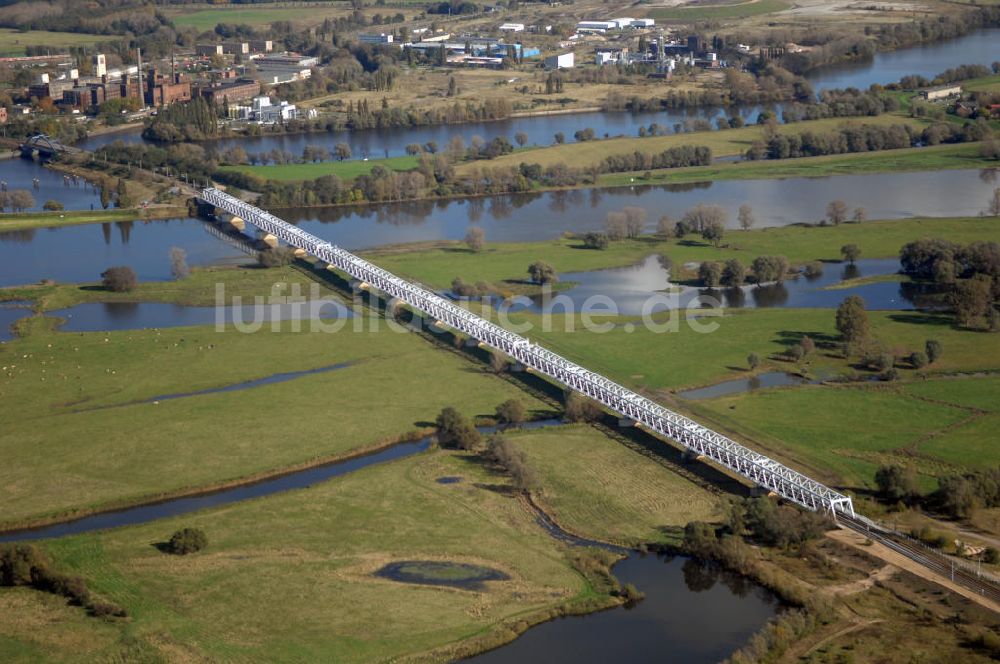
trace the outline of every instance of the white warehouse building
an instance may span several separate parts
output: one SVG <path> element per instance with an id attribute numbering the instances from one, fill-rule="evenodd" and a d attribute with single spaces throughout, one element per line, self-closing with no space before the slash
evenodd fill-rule
<path id="1" fill-rule="evenodd" d="M 577 31 L 582 32 L 607 32 L 605 31 L 616 29 L 617 25 L 611 21 L 580 21 L 576 27 Z"/>
<path id="2" fill-rule="evenodd" d="M 505 23 L 500 25 L 498 29 L 502 32 L 523 32 L 525 29 L 525 25 L 521 23 Z"/>
<path id="3" fill-rule="evenodd" d="M 544 58 L 544 68 L 548 70 L 565 69 L 573 68 L 575 65 L 575 57 L 573 52 L 555 55 Z"/>

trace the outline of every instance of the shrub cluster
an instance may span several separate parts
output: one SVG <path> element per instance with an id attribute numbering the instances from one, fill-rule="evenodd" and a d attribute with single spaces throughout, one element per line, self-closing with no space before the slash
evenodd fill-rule
<path id="1" fill-rule="evenodd" d="M 197 552 L 205 548 L 208 543 L 207 537 L 202 529 L 186 527 L 175 532 L 165 546 L 167 552 L 177 555 L 185 555 Z"/>
<path id="2" fill-rule="evenodd" d="M 710 148 L 705 146 L 692 146 L 687 145 L 670 148 L 659 153 L 644 153 L 637 150 L 633 154 L 610 155 L 603 160 L 601 168 L 603 172 L 624 172 L 709 165 L 712 161 L 712 152 Z"/>
<path id="3" fill-rule="evenodd" d="M 124 609 L 111 603 L 99 601 L 92 597 L 82 577 L 63 574 L 53 569 L 49 560 L 35 546 L 20 544 L 0 544 L 0 586 L 28 586 L 40 591 L 67 597 L 73 604 L 86 608 L 92 615 L 100 617 L 123 617 L 127 615 Z"/>

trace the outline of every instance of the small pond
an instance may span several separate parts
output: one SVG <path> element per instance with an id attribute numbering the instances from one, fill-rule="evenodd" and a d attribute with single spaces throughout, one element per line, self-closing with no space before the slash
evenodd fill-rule
<path id="1" fill-rule="evenodd" d="M 442 586 L 478 591 L 485 590 L 487 581 L 504 581 L 510 579 L 509 575 L 499 570 L 473 564 L 441 561 L 424 561 L 414 560 L 389 563 L 375 572 L 375 576 L 405 583 Z"/>
<path id="2" fill-rule="evenodd" d="M 58 329 L 69 332 L 109 331 L 206 325 L 235 325 L 240 329 L 251 331 L 276 327 L 280 330 L 290 329 L 291 321 L 326 321 L 353 317 L 353 311 L 339 300 L 319 299 L 296 303 L 231 306 L 188 306 L 166 303 L 142 302 L 106 302 L 80 304 L 69 308 L 47 312 L 47 315 L 62 317 L 66 322 Z M 300 329 L 308 329 L 308 325 L 299 324 Z"/>
<path id="3" fill-rule="evenodd" d="M 16 321 L 32 314 L 30 307 L 34 304 L 29 301 L 4 301 L 0 303 L 0 342 L 11 341 L 14 337 L 13 326 Z"/>
<path id="4" fill-rule="evenodd" d="M 698 400 L 714 398 L 774 387 L 795 386 L 813 382 L 803 377 L 783 372 L 767 372 L 749 377 L 725 381 L 708 386 L 684 391 L 676 393 L 678 397 L 689 400 Z"/>
<path id="5" fill-rule="evenodd" d="M 631 316 L 693 306 L 721 306 L 729 308 L 756 308 L 777 307 L 800 308 L 836 308 L 848 295 L 859 295 L 865 300 L 868 310 L 901 310 L 932 306 L 933 287 L 890 279 L 856 284 L 841 284 L 846 279 L 893 275 L 900 269 L 897 259 L 860 260 L 854 265 L 833 262 L 824 264 L 823 274 L 812 278 L 801 275 L 778 284 L 721 289 L 678 286 L 670 281 L 670 273 L 659 257 L 654 255 L 633 266 L 560 275 L 560 280 L 573 283 L 572 287 L 543 296 L 517 298 L 510 307 L 510 311 L 529 310 L 536 312 L 589 311 L 596 313 L 615 313 Z"/>

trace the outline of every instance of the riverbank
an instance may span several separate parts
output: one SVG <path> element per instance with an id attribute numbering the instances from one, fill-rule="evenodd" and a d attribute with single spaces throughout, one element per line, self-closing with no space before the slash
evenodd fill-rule
<path id="1" fill-rule="evenodd" d="M 857 243 L 863 258 L 896 257 L 902 244 L 921 237 L 944 237 L 965 244 L 978 240 L 1000 241 L 1000 225 L 989 217 L 963 217 L 959 218 L 917 218 L 822 226 L 806 224 L 747 230 L 727 230 L 719 248 L 692 235 L 681 239 L 647 235 L 634 239 L 611 242 L 606 250 L 587 249 L 579 237 L 561 237 L 550 241 L 517 243 L 488 242 L 482 251 L 472 252 L 459 242 L 439 242 L 387 247 L 360 252 L 368 259 L 393 272 L 438 288 L 447 288 L 456 276 L 469 283 L 480 281 L 495 283 L 524 279 L 529 265 L 536 260 L 544 260 L 553 266 L 557 274 L 572 273 L 634 265 L 649 255 L 665 254 L 673 265 L 675 279 L 690 276 L 695 272 L 685 265 L 709 260 L 721 262 L 735 257 L 747 266 L 759 255 L 784 255 L 794 264 L 813 261 L 836 262 L 841 260 L 841 246 Z"/>
<path id="2" fill-rule="evenodd" d="M 79 284 L 43 284 L 0 288 L 0 302 L 14 300 L 34 302 L 32 308 L 37 314 L 62 309 L 85 303 L 101 302 L 114 303 L 130 303 L 151 302 L 168 303 L 184 306 L 209 307 L 217 304 L 217 286 L 224 286 L 226 298 L 241 297 L 252 304 L 254 296 L 279 301 L 294 292 L 304 299 L 310 298 L 312 287 L 316 287 L 316 296 L 339 299 L 339 292 L 329 285 L 312 278 L 304 267 L 291 265 L 265 269 L 248 257 L 245 265 L 232 267 L 196 267 L 184 278 L 165 281 L 139 282 L 133 290 L 126 292 L 113 292 L 105 289 L 99 281 Z"/>
<path id="3" fill-rule="evenodd" d="M 1000 168 L 1000 161 L 980 156 L 981 143 L 943 145 L 871 152 L 777 160 L 744 161 L 701 167 L 653 170 L 647 178 L 645 172 L 603 174 L 599 176 L 597 186 L 615 187 L 642 184 L 678 184 L 722 180 L 741 180 L 780 179 L 798 177 L 823 177 L 877 173 Z"/>
<path id="4" fill-rule="evenodd" d="M 187 207 L 171 206 L 151 206 L 146 208 L 114 208 L 106 210 L 74 211 L 56 211 L 9 213 L 0 214 L 0 232 L 83 224 L 187 217 Z"/>

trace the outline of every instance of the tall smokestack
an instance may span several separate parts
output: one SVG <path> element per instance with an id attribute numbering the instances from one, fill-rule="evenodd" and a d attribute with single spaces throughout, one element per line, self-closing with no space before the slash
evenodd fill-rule
<path id="1" fill-rule="evenodd" d="M 139 84 L 140 99 L 142 108 L 146 108 L 145 95 L 145 90 L 143 84 L 143 77 L 141 57 L 141 48 L 137 48 L 137 65 Z"/>

